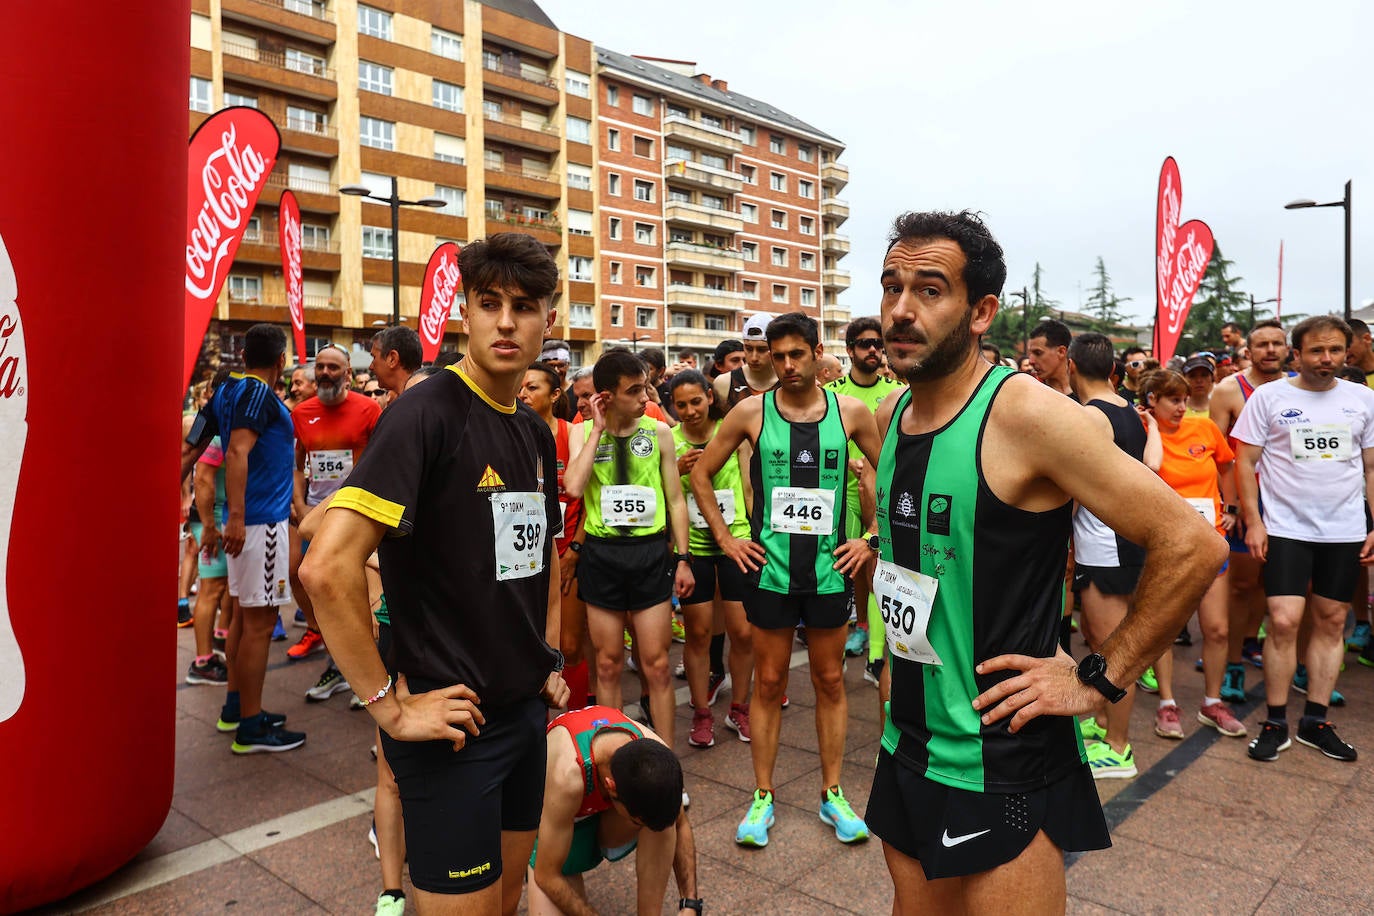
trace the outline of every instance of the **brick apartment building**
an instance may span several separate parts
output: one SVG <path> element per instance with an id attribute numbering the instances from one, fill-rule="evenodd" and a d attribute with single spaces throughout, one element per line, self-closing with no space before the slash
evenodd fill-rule
<path id="1" fill-rule="evenodd" d="M 838 265 L 850 246 L 840 231 L 848 206 L 834 196 L 848 180 L 840 141 L 765 103 L 738 94 L 684 62 L 644 60 L 607 51 L 559 30 L 532 0 L 192 0 L 190 129 L 220 107 L 250 104 L 269 114 L 281 130 L 283 146 L 216 309 L 211 342 L 233 352 L 233 337 L 258 320 L 289 324 L 277 242 L 276 210 L 281 189 L 292 188 L 302 209 L 307 346 L 362 344 L 392 316 L 392 246 L 400 257 L 401 315 L 414 325 L 426 260 L 436 244 L 512 229 L 531 233 L 554 253 L 563 277 L 556 334 L 572 342 L 575 363 L 593 360 L 604 343 L 703 348 L 737 332 L 748 314 L 802 309 L 823 322 L 825 339 L 836 340 L 849 316 L 837 298 L 849 281 Z M 441 198 L 443 209 L 401 208 L 399 238 L 392 238 L 389 206 L 338 191 L 359 184 L 385 199 L 395 176 L 401 199 Z M 456 313 L 444 345 L 461 348 L 464 343 Z"/>

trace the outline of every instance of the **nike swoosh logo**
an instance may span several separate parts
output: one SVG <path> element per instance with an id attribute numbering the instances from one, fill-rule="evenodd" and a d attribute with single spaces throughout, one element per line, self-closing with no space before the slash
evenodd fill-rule
<path id="1" fill-rule="evenodd" d="M 990 832 L 990 828 L 956 837 L 951 837 L 946 829 L 943 834 L 941 840 L 943 847 L 950 848 L 981 836 Z"/>

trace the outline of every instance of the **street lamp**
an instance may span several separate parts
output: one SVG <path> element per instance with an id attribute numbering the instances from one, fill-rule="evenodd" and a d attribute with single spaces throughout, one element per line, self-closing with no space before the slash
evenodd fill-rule
<path id="1" fill-rule="evenodd" d="M 1250 302 L 1250 326 L 1253 330 L 1256 322 L 1256 306 L 1273 303 L 1278 303 L 1280 300 L 1276 298 L 1271 298 L 1257 301 L 1253 293 L 1249 294 Z"/>
<path id="2" fill-rule="evenodd" d="M 392 236 L 391 245 L 393 307 L 392 314 L 393 324 L 400 324 L 400 304 L 399 300 L 400 278 L 399 245 L 399 211 L 401 206 L 417 206 L 433 208 L 441 208 L 446 206 L 446 201 L 436 197 L 427 197 L 416 200 L 404 200 L 399 197 L 397 177 L 393 176 L 390 178 L 391 192 L 389 197 L 381 197 L 364 185 L 345 185 L 339 189 L 341 194 L 370 198 L 390 205 Z"/>
<path id="3" fill-rule="evenodd" d="M 1023 357 L 1028 353 L 1029 315 L 1029 295 L 1028 288 L 1023 287 L 1023 289 L 1019 291 L 1012 290 L 1007 292 L 1007 296 L 1019 296 L 1022 301 L 1023 347 L 1022 355 Z"/>
<path id="4" fill-rule="evenodd" d="M 1351 198 L 1351 181 L 1347 180 L 1344 187 L 1344 195 L 1342 200 L 1324 203 L 1318 203 L 1309 199 L 1298 199 L 1285 204 L 1285 209 L 1301 209 L 1317 207 L 1342 207 L 1344 211 L 1344 288 L 1345 293 L 1344 316 L 1348 322 L 1351 317 L 1352 308 L 1351 293 L 1351 229 L 1352 221 Z"/>

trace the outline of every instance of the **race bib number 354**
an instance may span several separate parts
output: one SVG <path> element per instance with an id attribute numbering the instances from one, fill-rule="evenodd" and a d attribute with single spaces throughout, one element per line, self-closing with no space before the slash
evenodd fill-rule
<path id="1" fill-rule="evenodd" d="M 538 574 L 544 568 L 544 547 L 547 534 L 547 517 L 544 493 L 503 492 L 491 494 L 490 499 L 493 514 L 496 580 L 501 581 L 523 578 Z"/>
<path id="2" fill-rule="evenodd" d="M 873 591 L 879 605 L 885 625 L 887 645 L 893 654 L 912 661 L 933 665 L 941 665 L 942 661 L 929 643 L 927 629 L 938 586 L 938 580 L 888 561 L 879 559 L 873 580 Z"/>

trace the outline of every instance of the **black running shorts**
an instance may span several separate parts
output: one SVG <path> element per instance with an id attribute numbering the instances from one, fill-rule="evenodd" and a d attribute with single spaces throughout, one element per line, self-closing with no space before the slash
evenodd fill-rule
<path id="1" fill-rule="evenodd" d="M 668 552 L 666 536 L 654 535 L 645 537 L 606 539 L 588 536 L 583 546 L 577 570 L 578 597 L 587 604 L 609 611 L 639 611 L 667 602 L 671 599 L 675 560 Z"/>
<path id="2" fill-rule="evenodd" d="M 1084 589 L 1090 583 L 1096 586 L 1099 592 L 1105 595 L 1129 595 L 1134 592 L 1143 568 L 1139 566 L 1105 567 L 1076 564 L 1073 573 L 1073 591 L 1078 592 Z"/>
<path id="3" fill-rule="evenodd" d="M 906 856 L 919 861 L 928 880 L 964 876 L 985 872 L 1017 858 L 1040 830 L 1063 851 L 1081 851 L 1107 848 L 1112 844 L 1091 773 L 1086 764 L 1047 787 L 1020 794 L 984 793 L 956 789 L 929 779 L 881 751 L 864 820 L 874 835 Z"/>
<path id="4" fill-rule="evenodd" d="M 1337 602 L 1352 602 L 1355 593 L 1359 568 L 1359 552 L 1363 543 L 1316 543 L 1272 536 L 1268 536 L 1268 553 L 1263 570 L 1263 579 L 1266 596 L 1306 596 L 1310 582 L 1312 593 Z"/>
<path id="5" fill-rule="evenodd" d="M 401 742 L 381 732 L 385 756 L 395 776 L 402 805 L 410 878 L 416 888 L 439 894 L 469 894 L 495 883 L 502 875 L 501 840 L 502 831 L 535 831 L 540 821 L 546 764 L 546 706 L 536 698 L 497 709 L 482 709 L 486 721 L 477 737 L 468 736 L 464 749 L 455 752 L 449 741 Z"/>
<path id="6" fill-rule="evenodd" d="M 718 584 L 721 600 L 743 602 L 751 589 L 747 577 L 734 560 L 724 555 L 693 556 L 692 569 L 695 581 L 694 591 L 680 603 L 684 606 L 709 603 L 713 600 Z"/>
<path id="7" fill-rule="evenodd" d="M 761 629 L 789 629 L 803 622 L 808 628 L 832 629 L 846 626 L 850 612 L 851 586 L 841 593 L 823 595 L 812 594 L 786 595 L 756 587 L 751 587 L 744 601 L 747 620 Z"/>

